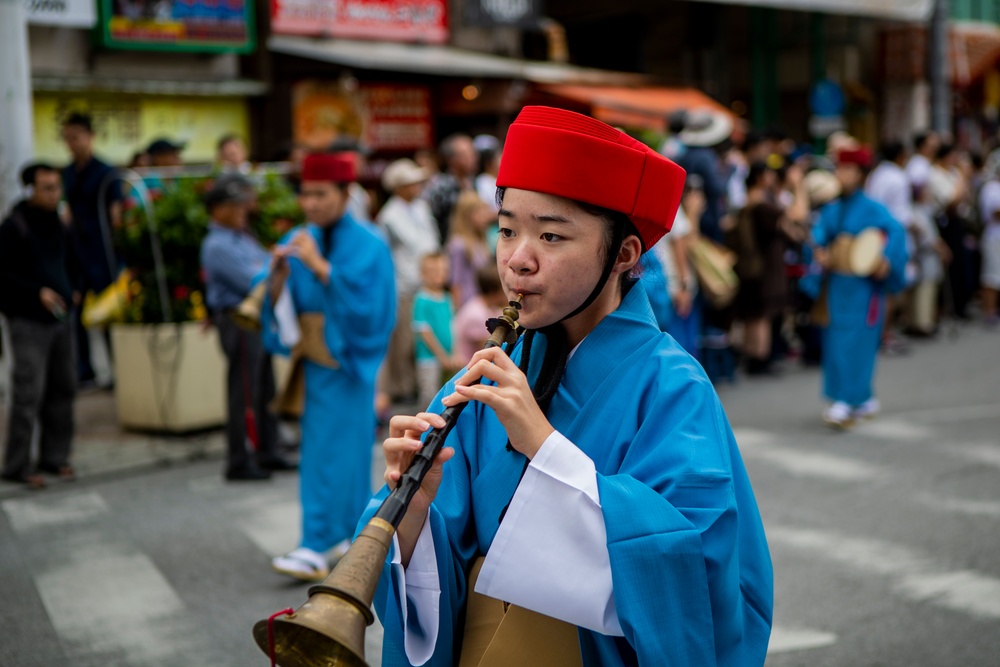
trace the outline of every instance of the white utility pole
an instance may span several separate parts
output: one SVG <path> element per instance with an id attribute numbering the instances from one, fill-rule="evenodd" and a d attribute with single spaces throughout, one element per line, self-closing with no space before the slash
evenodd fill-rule
<path id="1" fill-rule="evenodd" d="M 17 200 L 21 191 L 19 171 L 33 156 L 32 96 L 27 35 L 27 18 L 23 0 L 0 0 L 0 216 L 5 216 L 9 209 Z"/>

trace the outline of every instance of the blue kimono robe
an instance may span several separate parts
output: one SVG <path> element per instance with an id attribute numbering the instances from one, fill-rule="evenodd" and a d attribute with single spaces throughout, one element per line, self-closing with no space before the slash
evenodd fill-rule
<path id="1" fill-rule="evenodd" d="M 330 282 L 325 286 L 296 258 L 290 258 L 291 273 L 287 283 L 296 313 L 324 313 L 325 343 L 340 366 L 334 370 L 305 360 L 305 407 L 301 422 L 300 490 L 303 522 L 301 546 L 323 553 L 351 535 L 371 495 L 371 450 L 375 425 L 374 402 L 375 379 L 393 328 L 396 308 L 393 266 L 388 246 L 368 227 L 346 215 L 334 224 L 329 251 L 325 256 L 331 265 Z M 263 308 L 263 341 L 269 351 L 286 355 L 291 351 L 280 342 L 273 304 L 268 297 Z M 322 249 L 320 228 L 310 223 L 304 227 Z M 285 244 L 299 228 L 289 232 L 280 242 Z"/>
<path id="2" fill-rule="evenodd" d="M 883 206 L 859 191 L 847 198 L 835 200 L 821 210 L 819 219 L 811 231 L 816 245 L 827 247 L 841 231 L 855 236 L 868 227 L 877 227 L 887 234 L 886 256 L 891 266 L 889 275 L 882 281 L 846 274 L 831 272 L 825 276 L 830 324 L 824 329 L 822 345 L 823 394 L 832 401 L 840 401 L 852 406 L 859 406 L 873 396 L 873 378 L 885 313 L 885 294 L 901 291 L 905 286 L 905 267 L 908 258 L 905 243 L 905 231 Z"/>
<path id="3" fill-rule="evenodd" d="M 624 638 L 578 629 L 584 665 L 728 665 L 743 667 L 763 664 L 769 639 L 773 601 L 772 568 L 760 516 L 733 434 L 715 392 L 700 366 L 669 336 L 659 331 L 642 283 L 633 286 L 618 309 L 599 323 L 571 357 L 547 415 L 551 423 L 594 461 L 607 538 L 616 608 Z M 521 453 L 505 451 L 506 433 L 492 410 L 479 402 L 465 409 L 447 442 L 457 453 L 444 467 L 443 481 L 429 515 L 441 587 L 439 632 L 429 665 L 452 667 L 460 653 L 462 619 L 470 562 L 489 549 L 499 526 L 498 519 L 515 492 L 526 460 Z M 383 666 L 407 665 L 398 584 L 389 554 L 373 604 L 384 626 Z M 535 339 L 529 378 L 536 377 L 543 355 L 544 335 Z M 444 388 L 429 410 L 441 410 L 440 398 L 452 392 L 453 381 Z M 388 492 L 383 488 L 366 512 L 365 522 Z M 560 558 L 539 545 L 539 559 Z M 521 345 L 517 344 L 511 358 L 520 359 Z"/>

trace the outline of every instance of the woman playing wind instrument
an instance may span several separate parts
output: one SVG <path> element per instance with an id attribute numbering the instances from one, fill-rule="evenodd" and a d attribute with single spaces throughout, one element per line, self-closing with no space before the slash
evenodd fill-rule
<path id="1" fill-rule="evenodd" d="M 510 127 L 498 180 L 500 236 L 496 261 L 508 297 L 522 296 L 519 323 L 527 332 L 508 354 L 497 348 L 478 351 L 463 372 L 445 386 L 424 414 L 393 417 L 384 447 L 387 485 L 370 505 L 362 526 L 406 469 L 424 431 L 443 425 L 438 413 L 446 407 L 470 401 L 402 519 L 373 601 L 385 629 L 382 665 L 584 664 L 589 665 L 762 665 L 772 624 L 772 576 L 769 554 L 755 500 L 731 430 L 715 392 L 700 366 L 656 326 L 644 289 L 631 272 L 644 252 L 669 230 L 683 188 L 685 173 L 669 160 L 603 123 L 572 112 L 527 106 Z"/>

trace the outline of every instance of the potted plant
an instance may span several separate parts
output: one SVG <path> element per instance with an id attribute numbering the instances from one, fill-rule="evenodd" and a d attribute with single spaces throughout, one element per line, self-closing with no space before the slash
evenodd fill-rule
<path id="1" fill-rule="evenodd" d="M 133 199 L 117 235 L 123 261 L 132 277 L 129 292 L 131 297 L 120 322 L 110 326 L 116 379 L 115 391 L 119 423 L 128 429 L 183 432 L 222 426 L 226 421 L 225 364 L 216 331 L 208 319 L 200 267 L 200 245 L 207 232 L 209 217 L 203 203 L 203 194 L 211 184 L 212 176 L 175 178 L 149 197 Z M 258 181 L 259 206 L 252 218 L 252 231 L 268 245 L 277 239 L 282 219 L 296 225 L 300 218 L 294 194 L 278 174 L 262 174 Z"/>

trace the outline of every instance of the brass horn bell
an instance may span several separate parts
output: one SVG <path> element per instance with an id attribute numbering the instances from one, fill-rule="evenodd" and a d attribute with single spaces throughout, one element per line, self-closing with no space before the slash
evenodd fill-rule
<path id="1" fill-rule="evenodd" d="M 261 328 L 261 315 L 266 288 L 266 281 L 260 283 L 255 287 L 251 291 L 238 306 L 229 313 L 230 317 L 240 328 L 251 331 L 259 331 Z"/>
<path id="2" fill-rule="evenodd" d="M 273 620 L 274 656 L 279 667 L 367 667 L 364 656 L 365 628 L 375 620 L 370 608 L 381 572 L 395 532 L 391 524 L 373 517 L 325 581 L 309 589 L 309 600 L 293 613 Z M 254 639 L 264 653 L 270 654 L 269 620 L 260 620 L 253 627 Z"/>

